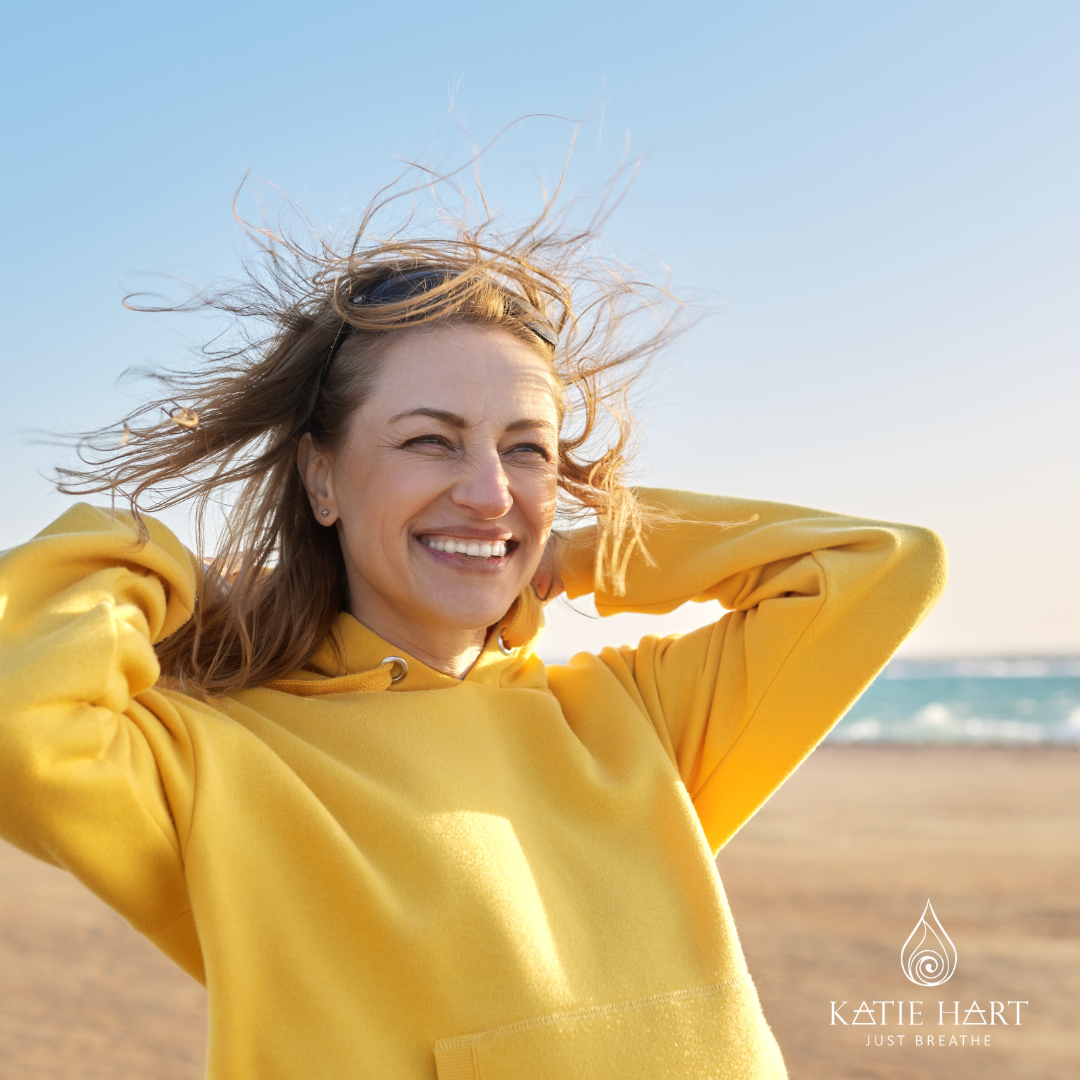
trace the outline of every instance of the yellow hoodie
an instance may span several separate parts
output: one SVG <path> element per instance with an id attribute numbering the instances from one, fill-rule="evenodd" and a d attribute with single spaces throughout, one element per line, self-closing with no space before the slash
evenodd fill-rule
<path id="1" fill-rule="evenodd" d="M 338 622 L 349 671 L 337 671 L 327 646 L 287 680 L 208 703 L 160 687 L 153 645 L 189 618 L 199 570 L 191 554 L 158 522 L 140 547 L 128 519 L 81 504 L 0 562 L 0 833 L 23 850 L 71 871 L 210 991 L 209 1077 L 219 1080 L 467 1080 L 631 1080 L 784 1077 L 784 1065 L 759 1007 L 712 858 L 823 736 L 932 605 L 945 579 L 942 548 L 932 532 L 797 508 L 675 492 L 650 492 L 646 498 L 698 523 L 656 528 L 647 541 L 656 566 L 637 556 L 628 568 L 626 596 L 595 595 L 599 611 L 668 612 L 686 600 L 717 599 L 732 612 L 707 628 L 545 666 L 531 648 L 542 619 L 533 593 L 525 593 L 502 627 L 510 656 L 492 639 L 469 675 L 460 683 L 407 656 L 408 676 L 394 684 L 385 658 L 402 652 L 344 613 Z M 563 577 L 571 598 L 592 591 L 592 535 L 585 531 L 571 549 Z"/>

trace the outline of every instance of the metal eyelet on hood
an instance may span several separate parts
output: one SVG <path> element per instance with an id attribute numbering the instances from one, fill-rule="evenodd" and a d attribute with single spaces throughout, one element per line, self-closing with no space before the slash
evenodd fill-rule
<path id="1" fill-rule="evenodd" d="M 407 661 L 400 657 L 394 656 L 386 656 L 381 662 L 380 666 L 387 664 L 391 664 L 396 665 L 399 669 L 399 673 L 391 675 L 391 683 L 394 684 L 399 682 L 407 675 L 409 670 Z"/>

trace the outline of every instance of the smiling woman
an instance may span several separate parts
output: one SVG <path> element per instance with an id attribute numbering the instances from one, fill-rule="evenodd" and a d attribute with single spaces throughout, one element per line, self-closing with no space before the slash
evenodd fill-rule
<path id="1" fill-rule="evenodd" d="M 582 234 L 562 235 L 539 220 L 506 241 L 463 229 L 450 239 L 394 240 L 306 254 L 275 235 L 265 244 L 267 278 L 209 302 L 239 317 L 269 318 L 272 331 L 171 380 L 173 394 L 84 445 L 85 467 L 66 473 L 66 489 L 126 495 L 130 513 L 79 505 L 0 563 L 0 829 L 10 842 L 77 875 L 210 991 L 209 1076 L 223 1080 L 406 1078 L 447 1080 L 783 1078 L 785 1066 L 759 1006 L 712 857 L 823 737 L 935 601 L 945 574 L 940 542 L 926 530 L 762 502 L 624 486 L 622 391 L 671 325 L 634 340 L 632 314 L 644 291 L 624 275 L 584 272 Z M 730 611 L 711 627 L 546 666 L 535 652 L 545 598 L 593 593 L 599 612 L 669 612 L 687 600 L 718 601 Z M 194 498 L 199 505 L 231 494 L 218 554 L 204 561 L 143 510 Z M 594 519 L 569 532 L 552 526 L 574 513 Z M 605 442 L 597 421 L 608 413 L 616 428 Z"/>
<path id="2" fill-rule="evenodd" d="M 196 297 L 191 306 L 217 308 L 242 323 L 261 320 L 270 333 L 244 336 L 240 349 L 212 353 L 202 370 L 164 374 L 171 396 L 147 403 L 115 427 L 91 434 L 80 445 L 84 466 L 61 471 L 62 491 L 126 495 L 141 535 L 147 537 L 142 512 L 193 501 L 201 546 L 205 508 L 232 486 L 241 486 L 201 579 L 192 620 L 155 647 L 167 681 L 204 696 L 267 683 L 297 669 L 325 640 L 338 647 L 335 629 L 344 596 L 353 615 L 364 605 L 366 625 L 388 619 L 441 670 L 463 676 L 493 620 L 449 632 L 464 617 L 454 604 L 421 621 L 401 589 L 432 602 L 456 581 L 455 604 L 478 605 L 480 596 L 511 602 L 538 569 L 557 509 L 569 519 L 589 512 L 604 522 L 595 565 L 600 578 L 619 587 L 646 518 L 660 520 L 623 482 L 628 426 L 624 393 L 651 354 L 673 335 L 676 305 L 663 289 L 648 287 L 584 255 L 585 232 L 561 234 L 546 214 L 512 237 L 487 236 L 491 222 L 460 230 L 452 239 L 396 239 L 364 246 L 371 209 L 347 253 L 303 247 L 282 234 L 254 233 L 261 257 L 246 288 Z M 457 561 L 455 573 L 413 583 L 393 553 L 382 530 L 383 500 L 369 501 L 360 489 L 404 468 L 410 485 L 396 492 L 403 502 L 418 476 L 447 485 L 440 513 L 456 523 L 446 538 L 505 541 L 505 561 L 489 567 L 486 585 L 470 562 Z M 504 487 L 523 534 L 503 537 L 508 523 L 489 524 L 483 509 L 449 511 L 479 483 Z M 554 541 L 539 572 L 545 599 L 553 583 Z M 649 333 L 628 337 L 626 329 L 642 313 L 654 323 Z M 510 489 L 523 485 L 529 497 L 518 500 Z M 435 653 L 420 643 L 431 632 Z M 492 426 L 506 424 L 493 444 Z"/>

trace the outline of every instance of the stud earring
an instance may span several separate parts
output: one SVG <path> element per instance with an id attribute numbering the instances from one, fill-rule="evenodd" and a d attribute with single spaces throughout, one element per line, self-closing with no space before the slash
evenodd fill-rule
<path id="1" fill-rule="evenodd" d="M 323 508 L 320 512 L 322 517 L 327 517 L 330 513 L 329 509 L 325 508 Z"/>

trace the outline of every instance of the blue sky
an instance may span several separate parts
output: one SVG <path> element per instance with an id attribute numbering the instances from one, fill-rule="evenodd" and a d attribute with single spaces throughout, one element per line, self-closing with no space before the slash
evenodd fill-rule
<path id="1" fill-rule="evenodd" d="M 230 197 L 247 170 L 274 183 L 323 222 L 355 213 L 404 158 L 423 151 L 448 161 L 521 114 L 594 115 L 575 154 L 574 186 L 593 191 L 629 150 L 648 159 L 609 231 L 613 247 L 628 259 L 669 265 L 675 286 L 707 297 L 720 311 L 687 335 L 647 383 L 640 410 L 648 438 L 637 472 L 642 481 L 778 499 L 934 526 L 950 545 L 953 582 L 940 607 L 909 643 L 909 653 L 1080 651 L 1080 507 L 1077 496 L 1080 287 L 1080 7 L 1068 3 L 688 4 L 406 5 L 403 4 L 23 5 L 7 11 L 0 46 L 4 213 L 3 305 L 0 548 L 23 540 L 62 509 L 41 474 L 60 454 L 27 438 L 28 428 L 90 428 L 120 415 L 135 388 L 115 381 L 131 365 L 180 362 L 197 325 L 122 310 L 123 276 L 151 270 L 202 283 L 233 271 L 240 238 L 230 216 Z M 556 177 L 571 133 L 568 122 L 539 119 L 518 126 L 484 163 L 486 186 L 511 220 L 536 210 L 541 182 Z M 653 629 L 649 619 L 605 624 L 557 612 L 548 639 L 552 655 Z M 663 628 L 680 629 L 716 616 L 699 608 L 673 615 Z"/>

